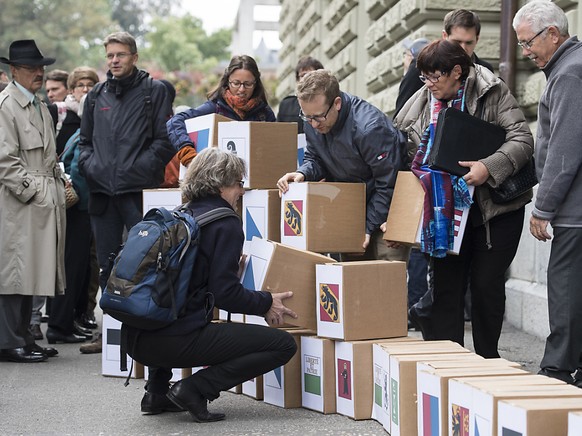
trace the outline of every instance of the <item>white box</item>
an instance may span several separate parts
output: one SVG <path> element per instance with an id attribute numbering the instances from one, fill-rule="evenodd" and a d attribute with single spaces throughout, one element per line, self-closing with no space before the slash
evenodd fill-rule
<path id="1" fill-rule="evenodd" d="M 218 114 L 209 114 L 185 120 L 185 124 L 186 130 L 190 138 L 195 145 L 197 153 L 199 153 L 206 148 L 218 145 L 218 122 L 228 122 L 233 121 L 226 117 Z"/>
<path id="2" fill-rule="evenodd" d="M 133 359 L 127 354 L 125 356 L 127 360 L 127 368 L 124 372 L 120 368 L 121 353 L 120 352 L 121 322 L 116 320 L 107 314 L 103 314 L 102 323 L 102 375 L 106 376 L 127 377 L 132 364 Z M 143 365 L 134 361 L 132 374 L 131 378 L 143 378 Z"/>
<path id="3" fill-rule="evenodd" d="M 230 321 L 235 322 L 244 323 L 245 321 L 245 316 L 244 314 L 236 313 L 230 313 L 230 317 Z M 219 309 L 219 315 L 218 319 L 224 321 L 229 321 L 228 319 L 229 313 L 229 312 L 225 311 L 227 310 Z"/>
<path id="4" fill-rule="evenodd" d="M 263 376 L 261 375 L 249 380 L 242 383 L 242 393 L 250 397 L 258 400 L 262 400 L 264 395 L 263 386 Z"/>
<path id="5" fill-rule="evenodd" d="M 379 422 L 389 434 L 391 421 L 390 414 L 391 408 L 389 368 L 389 356 L 379 344 L 373 344 L 372 348 L 373 358 L 373 366 L 374 384 L 372 410 L 371 418 Z"/>
<path id="6" fill-rule="evenodd" d="M 181 191 L 179 188 L 162 188 L 158 189 L 147 189 L 143 190 L 143 213 L 144 215 L 150 210 L 154 208 L 165 208 L 169 210 L 172 210 L 179 206 L 183 203 Z"/>
<path id="7" fill-rule="evenodd" d="M 582 435 L 582 412 L 568 412 L 568 436 L 578 436 Z"/>
<path id="8" fill-rule="evenodd" d="M 549 401 L 546 399 L 524 399 L 506 400 L 498 402 L 498 409 L 497 432 L 498 436 L 561 436 L 567 434 L 568 414 L 573 411 L 582 411 L 582 399 L 576 398 L 560 398 Z"/>
<path id="9" fill-rule="evenodd" d="M 335 358 L 335 345 L 333 340 L 325 338 L 321 338 L 313 336 L 301 336 L 301 368 L 302 406 L 322 413 L 335 413 L 336 409 L 334 366 Z"/>
<path id="10" fill-rule="evenodd" d="M 298 134 L 297 141 L 297 146 L 298 150 L 297 157 L 297 168 L 298 168 L 303 164 L 306 145 L 307 144 L 305 132 L 301 134 Z"/>
<path id="11" fill-rule="evenodd" d="M 281 205 L 278 190 L 252 190 L 246 191 L 242 201 L 243 209 L 242 214 L 243 226 L 245 237 L 245 243 L 244 251 L 246 252 L 253 237 L 280 242 L 280 209 Z"/>

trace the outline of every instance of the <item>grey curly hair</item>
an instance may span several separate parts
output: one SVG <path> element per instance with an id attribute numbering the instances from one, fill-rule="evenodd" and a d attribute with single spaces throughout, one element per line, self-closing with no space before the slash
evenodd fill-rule
<path id="1" fill-rule="evenodd" d="M 246 170 L 245 161 L 236 155 L 229 152 L 222 151 L 215 147 L 210 147 L 200 152 L 191 162 L 186 172 L 184 179 L 181 183 L 182 195 L 189 201 L 215 195 L 220 195 L 221 188 L 228 187 L 240 182 L 246 175 Z"/>

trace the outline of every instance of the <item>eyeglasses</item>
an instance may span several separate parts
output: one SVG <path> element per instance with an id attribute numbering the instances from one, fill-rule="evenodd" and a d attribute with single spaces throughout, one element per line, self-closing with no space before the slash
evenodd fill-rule
<path id="1" fill-rule="evenodd" d="M 335 101 L 335 99 L 334 99 L 325 113 L 322 115 L 307 116 L 304 114 L 302 110 L 300 110 L 299 117 L 304 121 L 309 123 L 314 122 L 321 123 L 326 120 L 327 116 L 333 105 Z"/>
<path id="2" fill-rule="evenodd" d="M 246 89 L 250 89 L 254 87 L 256 83 L 255 81 L 250 82 L 248 81 L 243 82 L 236 80 L 232 81 L 230 81 L 228 82 L 230 86 L 236 89 L 240 88 L 242 86 Z"/>
<path id="3" fill-rule="evenodd" d="M 21 65 L 14 65 L 15 68 L 23 69 L 30 72 L 43 71 L 43 73 L 46 69 L 46 66 L 41 65 L 37 66 Z"/>
<path id="4" fill-rule="evenodd" d="M 240 188 L 244 188 L 244 183 L 246 183 L 242 180 L 236 183 Z"/>
<path id="5" fill-rule="evenodd" d="M 530 50 L 533 44 L 533 41 L 545 31 L 549 28 L 547 27 L 545 28 L 544 28 L 535 35 L 529 40 L 524 42 L 521 41 L 516 44 L 523 49 Z"/>
<path id="6" fill-rule="evenodd" d="M 446 73 L 442 72 L 437 76 L 435 75 L 431 76 L 421 75 L 418 76 L 420 80 L 424 83 L 428 82 L 427 81 L 434 84 L 435 83 L 437 83 L 442 76 L 446 75 Z"/>
<path id="7" fill-rule="evenodd" d="M 106 55 L 106 59 L 108 60 L 112 60 L 116 57 L 121 60 L 133 55 L 132 53 L 122 52 L 118 53 L 107 53 Z"/>
<path id="8" fill-rule="evenodd" d="M 96 85 L 92 84 L 78 84 L 74 86 L 74 89 L 85 89 L 90 90 Z"/>

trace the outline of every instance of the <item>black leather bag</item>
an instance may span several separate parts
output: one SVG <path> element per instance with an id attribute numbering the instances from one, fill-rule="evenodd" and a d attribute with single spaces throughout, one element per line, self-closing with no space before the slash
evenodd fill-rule
<path id="1" fill-rule="evenodd" d="M 496 188 L 489 188 L 492 201 L 495 203 L 500 204 L 508 202 L 520 196 L 536 185 L 538 182 L 535 169 L 535 163 L 533 157 L 530 161 L 514 175 L 507 179 Z"/>

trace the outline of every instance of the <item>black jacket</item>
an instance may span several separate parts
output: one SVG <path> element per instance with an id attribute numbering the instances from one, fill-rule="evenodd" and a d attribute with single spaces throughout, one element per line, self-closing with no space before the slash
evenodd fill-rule
<path id="1" fill-rule="evenodd" d="M 280 102 L 277 117 L 277 122 L 296 122 L 298 125 L 298 133 L 304 133 L 303 120 L 299 116 L 300 111 L 301 109 L 296 96 L 295 95 L 291 95 L 286 97 Z"/>
<path id="2" fill-rule="evenodd" d="M 394 119 L 409 98 L 417 92 L 424 84 L 419 78 L 420 73 L 416 65 L 416 59 L 414 59 L 402 80 L 399 87 L 399 93 L 396 102 L 393 118 Z M 473 53 L 473 62 L 483 66 L 493 72 L 495 71 L 492 65 L 486 61 L 479 59 L 475 53 Z"/>
<path id="3" fill-rule="evenodd" d="M 108 71 L 108 81 L 95 97 L 95 90 L 101 87 L 94 88 L 86 98 L 81 127 L 79 167 L 82 175 L 86 178 L 91 194 L 100 193 L 110 196 L 140 191 L 147 188 L 156 188 L 163 182 L 166 165 L 176 153 L 169 141 L 165 124 L 172 112 L 171 103 L 165 87 L 161 82 L 154 80 L 152 84 L 151 99 L 153 137 L 149 137 L 149 122 L 146 113 L 145 95 L 143 91 L 148 73 L 136 68 L 131 75 L 120 80 L 116 79 Z"/>
<path id="4" fill-rule="evenodd" d="M 235 313 L 242 313 L 254 315 L 263 315 L 271 308 L 272 298 L 270 292 L 250 290 L 243 287 L 238 276 L 238 268 L 244 240 L 244 236 L 240 219 L 233 216 L 229 216 L 208 224 L 202 228 L 198 251 L 191 278 L 190 291 L 193 295 L 184 316 L 166 328 L 159 330 L 160 334 L 167 335 L 188 333 L 204 326 L 212 319 L 212 310 L 214 306 Z M 198 216 L 206 212 L 219 207 L 232 207 L 218 195 L 188 203 L 188 208 L 194 216 Z"/>
<path id="5" fill-rule="evenodd" d="M 56 145 L 57 155 L 61 155 L 68 140 L 79 128 L 82 120 L 79 117 L 74 111 L 67 109 L 67 115 L 63 122 L 59 133 L 56 137 Z M 55 126 L 56 127 L 58 120 L 58 110 L 56 104 L 47 105 Z"/>

